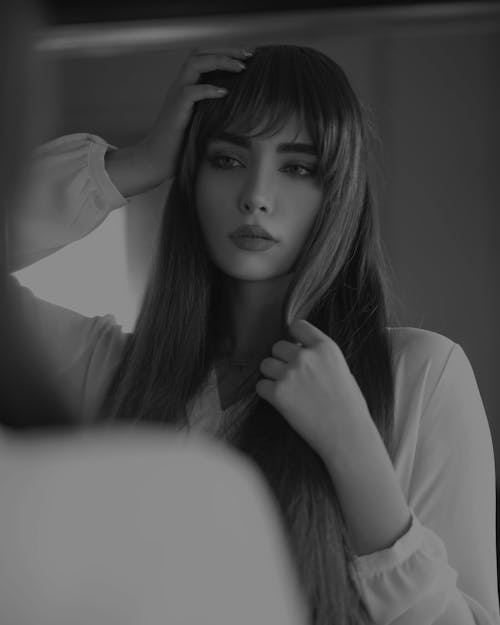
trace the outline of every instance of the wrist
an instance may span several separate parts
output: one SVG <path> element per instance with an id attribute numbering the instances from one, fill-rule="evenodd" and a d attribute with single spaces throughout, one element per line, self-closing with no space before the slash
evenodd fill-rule
<path id="1" fill-rule="evenodd" d="M 355 553 L 359 556 L 389 548 L 408 530 L 411 522 L 411 514 L 386 448 L 374 423 L 369 415 L 365 418 L 353 418 L 346 426 L 340 441 L 325 454 L 323 458 L 333 482 Z"/>
<path id="2" fill-rule="evenodd" d="M 135 151 L 135 157 L 141 168 L 145 180 L 147 180 L 151 188 L 158 186 L 172 177 L 173 173 L 172 164 L 172 158 L 169 151 L 161 150 L 152 137 L 148 136 L 131 148 Z"/>
<path id="3" fill-rule="evenodd" d="M 385 450 L 385 446 L 367 408 L 360 407 L 343 420 L 341 426 L 333 428 L 330 436 L 323 434 L 321 441 L 320 455 L 332 474 L 338 475 L 340 480 L 343 474 L 351 471 L 350 466 L 359 466 L 359 456 L 366 452 L 373 453 L 374 448 L 381 447 Z"/>
<path id="4" fill-rule="evenodd" d="M 135 145 L 113 150 L 108 150 L 105 155 L 105 165 L 106 171 L 113 184 L 124 197 L 129 197 L 146 192 L 160 185 L 167 178 L 167 172 L 162 172 L 152 157 L 146 143 L 140 143 Z"/>

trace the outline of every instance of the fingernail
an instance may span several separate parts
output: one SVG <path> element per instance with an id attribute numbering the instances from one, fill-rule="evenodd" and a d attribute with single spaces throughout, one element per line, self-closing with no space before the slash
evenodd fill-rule
<path id="1" fill-rule="evenodd" d="M 217 88 L 217 93 L 224 94 L 228 92 L 228 90 L 224 88 Z"/>

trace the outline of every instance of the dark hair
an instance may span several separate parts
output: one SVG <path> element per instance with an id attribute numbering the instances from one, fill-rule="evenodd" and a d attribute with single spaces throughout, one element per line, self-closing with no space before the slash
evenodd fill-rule
<path id="1" fill-rule="evenodd" d="M 209 257 L 196 215 L 194 184 L 200 160 L 211 137 L 224 130 L 250 135 L 267 135 L 280 129 L 293 115 L 308 131 L 319 155 L 319 177 L 324 194 L 322 206 L 293 269 L 293 276 L 282 311 L 282 336 L 289 339 L 288 324 L 294 317 L 306 318 L 338 343 L 365 398 L 371 414 L 390 453 L 393 422 L 393 377 L 388 327 L 386 272 L 368 177 L 367 154 L 368 137 L 363 111 L 342 69 L 328 57 L 314 49 L 288 45 L 258 46 L 245 71 L 238 75 L 219 71 L 204 75 L 202 81 L 227 87 L 230 93 L 223 99 L 198 102 L 186 133 L 162 223 L 158 251 L 137 323 L 107 394 L 105 408 L 121 419 L 151 420 L 188 426 L 185 407 L 207 380 L 229 326 L 222 276 Z M 290 543 L 309 605 L 313 624 L 324 625 L 371 622 L 354 577 L 349 539 L 333 483 L 321 459 L 289 425 L 281 415 L 253 391 L 260 372 L 255 369 L 242 389 L 232 429 L 224 436 L 258 464 L 275 493 L 289 531 Z"/>

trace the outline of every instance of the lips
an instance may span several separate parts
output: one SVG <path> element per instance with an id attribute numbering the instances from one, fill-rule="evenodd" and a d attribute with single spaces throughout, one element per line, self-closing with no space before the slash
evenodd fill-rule
<path id="1" fill-rule="evenodd" d="M 261 239 L 266 239 L 271 241 L 275 241 L 271 234 L 261 227 L 257 225 L 245 225 L 238 228 L 229 235 L 232 238 L 238 238 Z"/>

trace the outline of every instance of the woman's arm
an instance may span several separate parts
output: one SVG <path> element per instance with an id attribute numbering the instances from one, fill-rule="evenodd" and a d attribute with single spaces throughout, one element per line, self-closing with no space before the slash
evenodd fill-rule
<path id="1" fill-rule="evenodd" d="M 184 133 L 191 116 L 195 102 L 209 98 L 221 98 L 226 94 L 214 85 L 200 83 L 202 74 L 216 70 L 239 72 L 245 67 L 239 59 L 246 59 L 251 54 L 241 47 L 207 50 L 196 50 L 188 57 L 168 90 L 157 119 L 144 139 L 135 145 L 116 149 L 95 135 L 81 133 L 65 136 L 44 145 L 34 152 L 31 177 L 26 186 L 28 190 L 20 204 L 10 216 L 9 241 L 10 270 L 15 271 L 27 266 L 88 234 L 100 224 L 112 210 L 125 206 L 128 198 L 149 190 L 172 178 Z"/>
<path id="2" fill-rule="evenodd" d="M 414 514 L 412 528 L 390 548 L 356 559 L 355 566 L 365 595 L 378 623 L 453 625 L 498 625 L 500 621 L 497 585 L 495 525 L 495 475 L 492 442 L 485 412 L 470 363 L 460 347 L 447 342 L 448 355 L 432 389 L 418 425 L 418 438 L 412 470 L 408 503 Z"/>
<path id="3" fill-rule="evenodd" d="M 478 624 L 500 623 L 497 583 L 495 508 L 496 501 L 494 456 L 489 424 L 471 365 L 461 346 L 454 345 L 438 382 L 422 417 L 422 429 L 414 465 L 412 495 L 413 507 L 423 525 L 436 533 L 444 542 L 449 564 L 457 573 L 457 594 L 449 609 L 438 623 L 442 625 L 452 624 L 453 605 L 468 604 Z"/>
<path id="4" fill-rule="evenodd" d="M 241 47 L 196 49 L 187 58 L 168 90 L 158 116 L 147 136 L 136 145 L 112 152 L 106 154 L 106 167 L 112 181 L 122 194 L 128 197 L 155 187 L 174 176 L 175 167 L 186 127 L 191 117 L 194 105 L 197 101 L 224 97 L 225 91 L 212 84 L 203 84 L 202 75 L 217 70 L 240 72 L 245 68 L 243 61 L 251 56 L 252 52 Z"/>
<path id="5" fill-rule="evenodd" d="M 38 298 L 27 288 L 20 285 L 14 277 L 9 277 L 8 308 L 4 305 L 3 313 L 10 312 L 9 317 L 3 316 L 4 324 L 1 329 L 4 336 L 3 362 L 7 369 L 7 377 L 13 379 L 7 390 L 13 407 L 24 404 L 26 389 L 24 367 L 35 376 L 37 385 L 42 380 L 44 385 L 58 397 L 58 401 L 64 405 L 68 420 L 78 423 L 93 421 L 99 417 L 100 405 L 111 376 L 121 357 L 127 336 L 111 315 L 88 317 L 76 312 Z"/>
<path id="6" fill-rule="evenodd" d="M 127 201 L 109 179 L 104 166 L 104 155 L 111 147 L 101 138 L 90 134 L 78 133 L 61 137 L 45 144 L 34 151 L 24 193 L 9 215 L 9 258 L 11 271 L 19 270 L 56 251 L 74 241 L 82 238 L 98 226 L 111 211 L 126 205 Z"/>
<path id="7" fill-rule="evenodd" d="M 499 625 L 496 572 L 495 527 L 495 479 L 491 435 L 472 370 L 460 347 L 433 333 L 420 334 L 398 378 L 396 395 L 413 395 L 413 405 L 407 397 L 398 410 L 408 411 L 398 454 L 405 456 L 412 469 L 409 496 L 405 493 L 369 414 L 365 400 L 338 346 L 311 323 L 295 320 L 289 328 L 297 344 L 281 340 L 273 346 L 273 357 L 262 361 L 261 370 L 266 378 L 257 383 L 256 392 L 272 404 L 320 455 L 331 475 L 356 554 L 353 569 L 368 607 L 377 625 L 474 625 L 474 617 L 479 625 Z M 415 388 L 422 387 L 428 400 L 414 398 Z M 416 447 L 410 443 L 412 431 L 417 439 Z"/>

